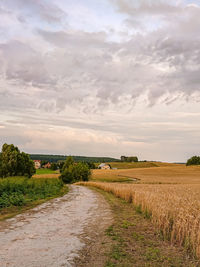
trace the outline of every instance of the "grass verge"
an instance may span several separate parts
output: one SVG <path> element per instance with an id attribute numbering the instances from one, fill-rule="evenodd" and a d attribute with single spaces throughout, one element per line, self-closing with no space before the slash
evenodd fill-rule
<path id="1" fill-rule="evenodd" d="M 107 259 L 105 267 L 130 267 L 134 266 L 143 267 L 161 267 L 159 266 L 168 267 L 195 267 L 200 266 L 197 260 L 189 258 L 185 250 L 182 248 L 171 245 L 168 241 L 163 241 L 162 237 L 155 227 L 149 219 L 150 214 L 143 213 L 139 207 L 134 207 L 134 205 L 116 197 L 112 194 L 96 188 L 91 188 L 97 191 L 104 195 L 104 196 L 109 203 L 113 212 L 114 220 L 113 224 L 106 230 L 106 234 L 110 239 L 110 251 L 106 251 Z"/>

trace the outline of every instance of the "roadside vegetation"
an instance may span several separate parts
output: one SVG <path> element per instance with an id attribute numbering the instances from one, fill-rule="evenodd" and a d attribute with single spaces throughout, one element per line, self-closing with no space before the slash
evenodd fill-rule
<path id="1" fill-rule="evenodd" d="M 16 147 L 12 144 L 11 145 L 5 144 L 2 147 L 2 152 L 0 155 L 0 219 L 16 214 L 19 211 L 27 208 L 32 207 L 49 199 L 62 195 L 68 191 L 68 187 L 64 187 L 64 183 L 58 179 L 35 179 L 30 177 L 36 172 L 33 162 L 26 153 L 22 152 Z M 48 169 L 41 169 L 36 171 L 42 175 L 47 175 L 50 173 L 54 173 L 55 171 Z"/>
<path id="2" fill-rule="evenodd" d="M 14 215 L 19 212 L 30 207 L 30 208 L 47 200 L 56 197 L 61 196 L 67 192 L 69 188 L 65 187 L 62 181 L 58 179 L 32 179 L 34 178 L 29 179 L 24 177 L 9 177 L 7 178 L 0 179 L 0 219 L 10 216 Z"/>
<path id="3" fill-rule="evenodd" d="M 149 215 L 141 210 L 139 207 L 121 199 L 110 193 L 97 189 L 96 190 L 104 195 L 111 207 L 114 219 L 112 224 L 107 229 L 105 234 L 109 238 L 107 242 L 102 244 L 104 247 L 105 253 L 107 256 L 107 261 L 104 267 L 130 267 L 134 266 L 155 267 L 195 267 L 199 266 L 198 260 L 189 257 L 184 249 L 178 246 L 174 246 L 168 241 L 164 241 L 162 235 L 157 227 L 150 219 Z"/>
<path id="4" fill-rule="evenodd" d="M 99 183 L 90 182 L 86 183 L 80 183 L 84 185 L 92 186 L 113 194 L 113 195 L 124 200 L 128 203 L 133 203 L 139 213 L 143 213 L 146 218 L 150 219 L 159 231 L 161 236 L 172 243 L 177 244 L 184 247 L 188 254 L 200 258 L 200 238 L 198 234 L 200 228 L 199 211 L 199 207 L 200 197 L 199 193 L 200 189 L 200 185 L 152 185 L 138 184 L 134 185 L 107 183 Z"/>

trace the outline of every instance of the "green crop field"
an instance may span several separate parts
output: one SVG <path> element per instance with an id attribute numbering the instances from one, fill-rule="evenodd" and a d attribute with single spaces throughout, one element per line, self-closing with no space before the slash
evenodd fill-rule
<path id="1" fill-rule="evenodd" d="M 43 169 L 37 169 L 36 172 L 37 175 L 48 174 L 53 174 L 58 172 L 56 171 L 54 171 L 50 169 L 45 169 L 47 168 Z"/>

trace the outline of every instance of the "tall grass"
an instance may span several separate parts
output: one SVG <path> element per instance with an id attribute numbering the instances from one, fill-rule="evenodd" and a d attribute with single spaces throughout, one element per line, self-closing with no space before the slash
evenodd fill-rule
<path id="1" fill-rule="evenodd" d="M 12 206 L 22 206 L 29 202 L 40 199 L 43 199 L 57 195 L 61 190 L 63 186 L 63 182 L 57 179 L 29 179 L 22 177 L 9 177 L 11 178 L 0 179 L 0 209 Z"/>
<path id="2" fill-rule="evenodd" d="M 139 211 L 143 212 L 145 216 L 150 217 L 153 222 L 157 227 L 165 238 L 176 244 L 184 246 L 188 252 L 200 258 L 200 184 L 192 185 L 185 185 L 181 184 L 177 185 L 159 185 L 137 184 L 134 185 L 93 182 L 89 182 L 87 183 L 78 183 L 81 184 L 96 187 L 108 192 L 113 193 L 114 195 L 134 204 Z"/>

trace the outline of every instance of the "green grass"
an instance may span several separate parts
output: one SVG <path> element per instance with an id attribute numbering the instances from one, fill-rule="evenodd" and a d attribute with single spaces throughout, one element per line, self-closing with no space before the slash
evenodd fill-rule
<path id="1" fill-rule="evenodd" d="M 47 168 L 43 169 L 37 169 L 36 172 L 37 175 L 46 174 L 53 174 L 58 172 L 56 171 L 54 171 L 50 169 L 45 169 Z"/>
<path id="2" fill-rule="evenodd" d="M 64 185 L 63 182 L 58 179 L 32 179 L 34 178 L 29 179 L 24 177 L 10 177 L 8 178 L 0 179 L 0 213 L 4 209 L 15 206 L 24 206 L 31 202 L 56 196 L 62 191 Z"/>

